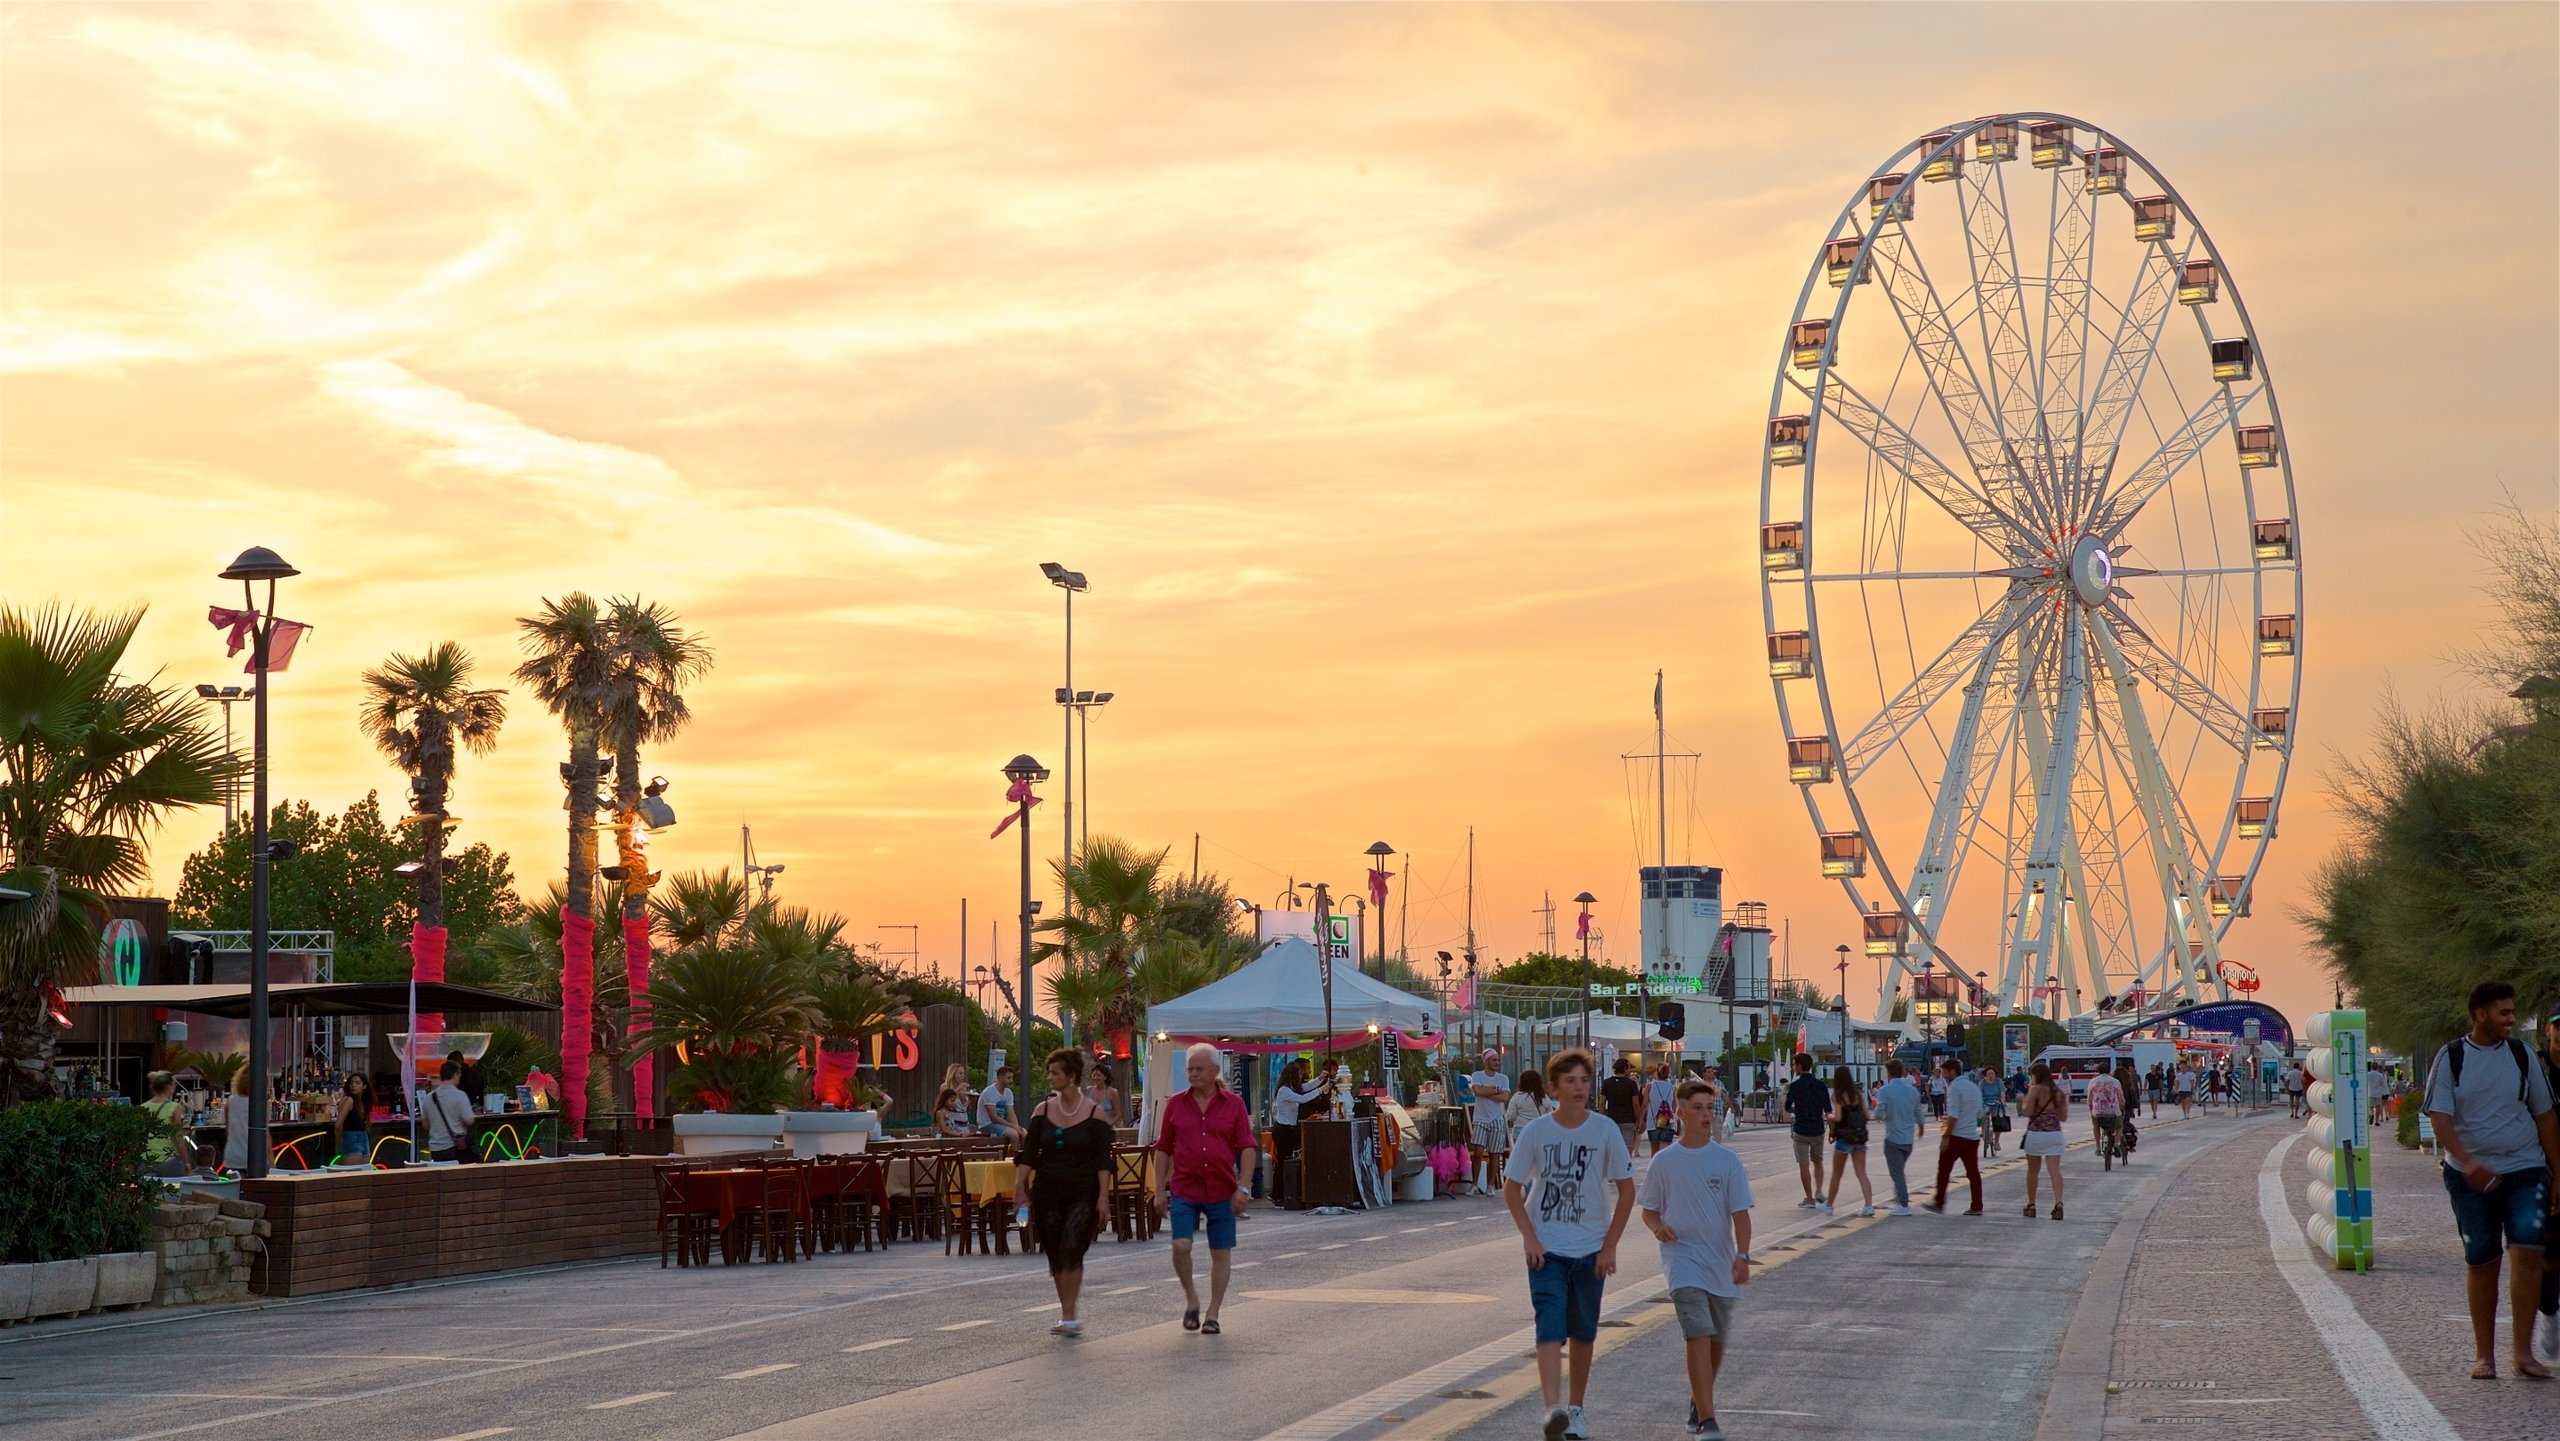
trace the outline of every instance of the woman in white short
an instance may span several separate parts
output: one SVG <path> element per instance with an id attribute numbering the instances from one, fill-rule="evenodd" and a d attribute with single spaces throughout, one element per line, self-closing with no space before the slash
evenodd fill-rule
<path id="1" fill-rule="evenodd" d="M 2029 1167 L 2026 1180 L 2027 1198 L 2023 1214 L 2031 1219 L 2036 1216 L 2039 1171 L 2051 1175 L 2053 1201 L 2051 1219 L 2063 1219 L 2063 1184 L 2060 1164 L 2066 1145 L 2064 1123 L 2067 1119 L 2068 1101 L 2064 1088 L 2054 1082 L 2048 1063 L 2037 1061 L 2030 1069 L 2031 1082 L 2021 1108 L 2027 1122 L 2022 1148 Z"/>

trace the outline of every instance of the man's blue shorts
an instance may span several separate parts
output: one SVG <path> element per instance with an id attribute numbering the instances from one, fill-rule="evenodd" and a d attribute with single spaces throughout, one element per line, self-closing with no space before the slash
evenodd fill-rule
<path id="1" fill-rule="evenodd" d="M 2475 1191 L 2461 1173 L 2449 1167 L 2441 1169 L 2469 1266 L 2488 1265 L 2498 1260 L 2504 1246 L 2543 1249 L 2548 1192 L 2548 1174 L 2540 1167 L 2504 1173 L 2491 1191 Z"/>
<path id="2" fill-rule="evenodd" d="M 1174 1241 L 1187 1243 L 1192 1240 L 1199 1222 L 1206 1222 L 1209 1246 L 1212 1251 L 1231 1251 L 1236 1244 L 1236 1221 L 1232 1199 L 1211 1203 L 1197 1203 L 1176 1195 L 1170 1198 L 1169 1217 Z"/>
<path id="3" fill-rule="evenodd" d="M 1548 1251 L 1541 1265 L 1528 1271 L 1537 1345 L 1557 1344 L 1568 1341 L 1595 1342 L 1604 1281 L 1596 1269 L 1597 1256 L 1569 1257 Z"/>

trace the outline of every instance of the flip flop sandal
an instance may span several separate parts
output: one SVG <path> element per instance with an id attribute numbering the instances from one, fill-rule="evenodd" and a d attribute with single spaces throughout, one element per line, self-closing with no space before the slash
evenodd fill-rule
<path id="1" fill-rule="evenodd" d="M 1183 1326 L 1186 1331 L 1200 1331 L 1203 1327 L 1198 1307 L 1186 1309 L 1183 1315 Z"/>
<path id="2" fill-rule="evenodd" d="M 1201 1335 L 1208 1336 L 1221 1334 L 1220 1322 L 1213 1318 L 1202 1321 L 1199 1328 Z"/>

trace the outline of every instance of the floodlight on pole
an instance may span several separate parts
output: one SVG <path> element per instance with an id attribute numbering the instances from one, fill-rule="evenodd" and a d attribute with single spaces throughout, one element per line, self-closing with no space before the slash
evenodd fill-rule
<path id="1" fill-rule="evenodd" d="M 1020 864 L 1019 969 L 1021 992 L 1017 1003 L 1019 1032 L 1018 1073 L 1027 1078 L 1032 1045 L 1032 929 L 1038 905 L 1032 894 L 1031 810 L 1035 799 L 1030 787 L 1049 778 L 1049 771 L 1031 756 L 1022 753 L 1003 767 L 1003 774 L 1012 783 L 1018 809 L 1016 819 L 1021 829 Z"/>
<path id="2" fill-rule="evenodd" d="M 253 547 L 241 553 L 219 578 L 240 581 L 251 626 L 252 669 L 257 678 L 253 702 L 252 797 L 253 812 L 248 1083 L 248 1128 L 245 1176 L 262 1179 L 269 1171 L 270 1047 L 269 977 L 271 862 L 266 799 L 267 703 L 277 582 L 300 573 L 269 548 Z M 259 607 L 253 587 L 261 579 L 267 583 L 266 605 Z"/>

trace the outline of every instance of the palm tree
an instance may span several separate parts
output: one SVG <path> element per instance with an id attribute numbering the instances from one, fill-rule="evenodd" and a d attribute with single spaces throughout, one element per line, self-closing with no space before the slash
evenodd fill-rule
<path id="1" fill-rule="evenodd" d="M 582 1137 L 591 1046 L 598 757 L 604 716 L 613 698 L 613 635 L 604 610 L 588 595 L 575 591 L 560 601 L 545 600 L 540 615 L 518 619 L 528 657 L 514 672 L 568 731 L 569 757 L 562 770 L 568 791 L 568 868 L 562 951 L 562 1080 L 570 1134 Z"/>
<path id="2" fill-rule="evenodd" d="M 46 992 L 94 969 L 105 895 L 148 879 L 144 837 L 173 811 L 217 803 L 238 765 L 224 754 L 218 727 L 207 727 L 191 697 L 118 674 L 144 613 L 140 608 L 104 616 L 49 607 L 29 613 L 0 605 L 0 887 L 28 898 L 0 906 L 0 1104 L 51 1095 L 51 1058 L 57 1037 Z"/>
<path id="3" fill-rule="evenodd" d="M 1206 949 L 1176 926 L 1167 902 L 1166 850 L 1144 855 L 1123 841 L 1099 836 L 1088 843 L 1061 881 L 1070 899 L 1067 914 L 1038 925 L 1051 939 L 1034 946 L 1034 960 L 1059 959 L 1061 968 L 1050 984 L 1052 997 L 1104 1039 L 1131 1028 L 1148 999 L 1138 984 L 1140 973 L 1154 958 L 1158 975 L 1179 956 L 1202 956 Z"/>
<path id="4" fill-rule="evenodd" d="M 642 823 L 641 746 L 669 740 L 692 719 L 681 689 L 711 668 L 709 646 L 677 625 L 673 613 L 634 598 L 615 598 L 609 606 L 610 661 L 600 740 L 614 757 L 616 831 L 620 863 L 623 946 L 635 1027 L 647 1026 L 650 953 L 649 889 L 657 878 L 646 862 L 646 828 Z M 642 1054 L 632 1082 L 636 1110 L 645 1118 L 654 1110 L 650 1056 Z"/>
<path id="5" fill-rule="evenodd" d="M 485 756 L 493 751 L 506 714 L 504 691 L 469 687 L 476 664 L 457 643 L 443 641 L 418 658 L 394 653 L 384 665 L 363 673 L 359 724 L 381 751 L 410 778 L 411 808 L 422 839 L 417 908 L 412 940 L 413 978 L 442 980 L 445 948 L 443 858 L 448 807 L 458 748 Z"/>
<path id="6" fill-rule="evenodd" d="M 654 933 L 664 939 L 670 950 L 697 949 L 712 945 L 742 926 L 750 908 L 746 884 L 724 867 L 716 872 L 694 871 L 671 877 L 666 890 L 650 900 Z"/>

